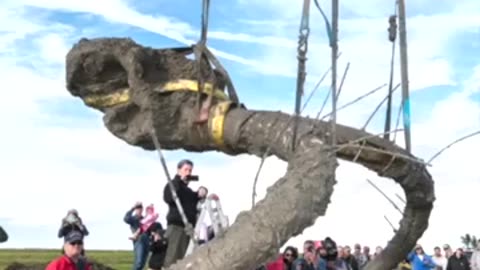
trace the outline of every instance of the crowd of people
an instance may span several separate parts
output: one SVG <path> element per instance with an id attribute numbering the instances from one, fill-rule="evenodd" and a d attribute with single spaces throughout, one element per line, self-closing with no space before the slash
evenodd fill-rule
<path id="1" fill-rule="evenodd" d="M 153 205 L 149 205 L 144 208 L 142 202 L 137 202 L 126 212 L 123 221 L 130 226 L 131 234 L 128 238 L 132 241 L 134 258 L 132 270 L 143 270 L 148 263 L 149 270 L 161 270 L 173 264 L 184 257 L 191 242 L 190 236 L 186 233 L 184 219 L 192 226 L 196 225 L 203 206 L 207 198 L 219 198 L 214 194 L 208 195 L 208 189 L 202 186 L 195 191 L 189 187 L 189 182 L 198 180 L 198 176 L 192 176 L 193 162 L 189 160 L 182 160 L 177 165 L 177 171 L 170 185 L 166 184 L 163 191 L 163 199 L 168 207 L 166 230 L 158 220 L 158 216 Z M 255 270 L 361 270 L 383 250 L 378 246 L 371 255 L 369 247 L 355 244 L 353 250 L 348 246 L 339 246 L 331 239 L 327 237 L 324 241 L 305 241 L 301 254 L 295 247 L 289 246 L 281 253 L 277 259 L 260 266 Z M 454 251 L 447 245 L 443 245 L 443 250 L 439 247 L 435 247 L 432 255 L 428 255 L 421 246 L 417 245 L 399 265 L 395 270 L 480 270 L 480 240 L 476 249 L 467 255 L 461 248 Z M 84 237 L 88 236 L 89 232 L 76 210 L 71 209 L 63 219 L 58 234 L 58 238 L 65 238 L 61 256 L 54 260 L 47 266 L 46 270 L 93 270 L 87 261 L 83 245 Z M 198 245 L 204 244 L 216 236 L 210 230 L 201 237 L 196 239 Z M 181 210 L 176 205 L 180 204 Z M 175 192 L 171 193 L 172 187 Z"/>
<path id="2" fill-rule="evenodd" d="M 363 247 L 359 244 L 354 244 L 354 250 L 352 251 L 350 246 L 338 246 L 329 242 L 333 242 L 327 238 L 328 241 L 313 241 L 309 240 L 304 242 L 303 252 L 300 256 L 297 248 L 290 246 L 285 248 L 284 252 L 274 261 L 261 266 L 256 270 L 363 270 L 368 263 L 382 252 L 382 247 L 376 247 L 375 251 L 372 255 L 368 246 Z M 476 248 L 468 256 L 461 247 L 453 251 L 449 245 L 444 245 L 443 250 L 439 247 L 435 247 L 433 251 L 433 255 L 428 255 L 424 250 L 422 246 L 418 245 L 408 255 L 394 270 L 480 270 L 480 239 Z"/>
<path id="3" fill-rule="evenodd" d="M 163 199 L 169 209 L 166 217 L 167 223 L 166 230 L 158 220 L 158 216 L 153 205 L 145 206 L 145 214 L 143 205 L 140 201 L 136 203 L 126 212 L 123 221 L 130 226 L 131 234 L 128 238 L 132 241 L 134 258 L 132 270 L 143 270 L 148 263 L 149 270 L 160 270 L 173 264 L 184 257 L 191 242 L 190 236 L 185 231 L 184 216 L 190 225 L 196 226 L 200 213 L 207 198 L 219 198 L 214 194 L 208 195 L 208 189 L 202 186 L 195 191 L 188 186 L 191 181 L 198 181 L 198 176 L 192 176 L 193 162 L 189 160 L 182 160 L 177 165 L 177 171 L 171 183 L 172 187 L 167 183 L 164 188 Z M 76 210 L 71 209 L 63 220 L 58 234 L 59 238 L 65 238 L 61 256 L 53 261 L 47 266 L 46 270 L 92 270 L 87 260 L 83 245 L 84 237 L 88 236 L 89 232 Z M 205 244 L 214 237 L 211 226 L 199 226 L 205 229 L 205 233 L 199 233 L 200 237 L 195 239 L 198 245 Z M 181 210 L 178 208 L 176 198 L 181 206 Z M 174 192 L 170 191 L 173 186 Z"/>

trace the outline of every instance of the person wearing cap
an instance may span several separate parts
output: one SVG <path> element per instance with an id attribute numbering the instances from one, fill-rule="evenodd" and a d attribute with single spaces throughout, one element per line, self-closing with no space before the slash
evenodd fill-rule
<path id="1" fill-rule="evenodd" d="M 135 270 L 142 270 L 145 266 L 148 257 L 149 239 L 148 232 L 143 231 L 134 239 L 132 239 L 134 250 L 134 261 L 132 269 Z M 129 225 L 132 233 L 137 232 L 141 227 L 141 222 L 143 218 L 142 214 L 143 210 L 143 206 L 141 202 L 137 202 L 131 209 L 127 211 L 124 217 L 124 222 Z"/>
<path id="2" fill-rule="evenodd" d="M 8 241 L 8 235 L 4 229 L 0 226 L 0 243 L 3 243 Z"/>
<path id="3" fill-rule="evenodd" d="M 64 238 L 64 244 L 63 248 L 64 254 L 58 258 L 49 263 L 45 269 L 46 270 L 93 270 L 91 264 L 86 261 L 82 255 L 83 245 L 83 236 L 81 232 L 75 231 L 70 231 Z"/>
<path id="4" fill-rule="evenodd" d="M 168 245 L 165 260 L 165 267 L 168 267 L 184 257 L 188 247 L 190 239 L 185 230 L 185 225 L 182 218 L 171 191 L 169 184 L 167 183 L 164 188 L 164 195 L 163 199 L 169 208 L 166 219 L 167 219 L 167 225 L 166 236 L 168 240 Z M 172 181 L 174 188 L 187 219 L 188 223 L 194 227 L 197 220 L 197 203 L 202 199 L 202 195 L 192 190 L 188 186 L 193 168 L 193 162 L 185 159 L 180 161 L 177 165 L 177 172 Z"/>

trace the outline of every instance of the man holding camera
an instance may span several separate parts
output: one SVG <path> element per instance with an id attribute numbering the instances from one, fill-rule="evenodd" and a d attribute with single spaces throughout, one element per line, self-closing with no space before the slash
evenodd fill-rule
<path id="1" fill-rule="evenodd" d="M 167 220 L 167 225 L 166 236 L 168 240 L 168 244 L 164 266 L 167 267 L 173 264 L 184 257 L 188 247 L 190 239 L 185 230 L 185 225 L 179 210 L 173 197 L 168 182 L 164 189 L 164 201 L 168 204 L 169 210 L 166 218 Z M 197 204 L 201 198 L 201 195 L 188 187 L 189 181 L 198 181 L 198 177 L 191 175 L 193 168 L 193 162 L 189 160 L 182 160 L 177 165 L 177 172 L 172 181 L 175 191 L 188 221 L 193 226 L 195 226 L 197 219 Z"/>

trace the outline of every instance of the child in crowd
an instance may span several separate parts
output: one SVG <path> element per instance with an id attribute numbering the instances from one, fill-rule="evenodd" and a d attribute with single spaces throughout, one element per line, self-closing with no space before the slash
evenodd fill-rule
<path id="1" fill-rule="evenodd" d="M 204 219 L 203 221 L 198 220 L 197 222 L 200 222 L 200 224 L 197 224 L 197 228 L 195 228 L 199 230 L 197 232 L 199 236 L 199 243 L 197 244 L 201 245 L 207 242 L 208 240 L 208 227 Z M 208 190 L 206 187 L 202 186 L 200 187 L 199 187 L 197 192 L 200 199 L 197 205 L 197 219 L 198 219 L 203 208 L 204 208 L 206 199 L 208 194 Z"/>
<path id="2" fill-rule="evenodd" d="M 147 206 L 145 210 L 145 216 L 141 221 L 140 227 L 135 231 L 133 235 L 128 238 L 131 240 L 137 240 L 137 239 L 140 235 L 142 233 L 146 232 L 151 225 L 155 223 L 159 216 L 159 214 L 155 212 L 154 205 L 152 204 L 148 206 Z"/>

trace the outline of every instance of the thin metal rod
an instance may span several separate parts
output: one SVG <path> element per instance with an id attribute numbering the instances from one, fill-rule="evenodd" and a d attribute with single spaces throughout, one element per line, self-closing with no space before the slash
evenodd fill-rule
<path id="1" fill-rule="evenodd" d="M 354 104 L 367 97 L 378 91 L 387 85 L 385 84 L 382 85 L 374 89 L 363 95 L 358 97 L 352 101 L 345 104 L 338 108 L 336 111 L 339 111 Z M 334 111 L 331 112 L 323 116 L 320 120 L 324 120 L 327 117 L 334 113 Z"/>
<path id="2" fill-rule="evenodd" d="M 339 17 L 339 0 L 332 0 L 332 38 L 331 51 L 332 81 L 331 85 L 332 93 L 332 100 L 331 135 L 331 145 L 334 146 L 336 145 L 336 121 L 337 113 L 336 115 L 337 108 L 336 104 L 337 98 L 337 65 L 338 43 L 338 39 Z"/>
<path id="3" fill-rule="evenodd" d="M 390 225 L 394 232 L 395 234 L 397 231 L 397 230 L 390 220 L 388 218 L 385 214 L 384 217 L 388 224 Z"/>
<path id="4" fill-rule="evenodd" d="M 429 159 L 428 163 L 430 163 L 440 155 L 446 150 L 452 146 L 464 140 L 477 135 L 480 135 L 480 130 L 479 130 L 457 139 L 446 146 L 440 150 L 434 155 Z"/>
<path id="5" fill-rule="evenodd" d="M 343 88 L 344 83 L 346 79 L 348 71 L 349 71 L 350 66 L 350 62 L 348 62 L 345 68 L 340 84 L 338 88 L 338 91 L 336 97 L 335 102 L 337 105 L 339 97 Z"/>
<path id="6" fill-rule="evenodd" d="M 151 132 L 151 137 L 153 141 L 159 157 L 161 163 L 165 174 L 167 179 L 168 184 L 173 198 L 181 216 L 182 220 L 185 225 L 185 230 L 188 236 L 193 240 L 195 236 L 194 235 L 193 228 L 192 224 L 189 223 L 181 203 L 177 194 L 167 167 L 166 162 L 161 149 L 162 149 L 157 136 L 154 127 Z M 193 241 L 196 247 L 197 241 Z"/>
<path id="7" fill-rule="evenodd" d="M 361 130 L 365 130 L 367 126 L 372 119 L 376 113 L 387 99 L 391 100 L 390 99 L 390 98 L 395 91 L 400 87 L 400 84 L 398 84 L 392 89 L 390 89 L 388 94 L 377 106 L 373 112 L 369 117 L 362 128 L 361 129 Z M 386 140 L 389 140 L 390 130 L 390 123 L 387 130 L 387 128 L 385 128 L 384 133 L 384 139 L 387 138 Z M 389 111 L 388 108 L 387 111 Z"/>
<path id="8" fill-rule="evenodd" d="M 403 216 L 403 211 L 396 205 L 394 201 L 387 196 L 378 186 L 371 181 L 372 180 L 367 179 L 367 182 L 371 185 L 380 193 L 388 200 L 399 213 Z"/>
<path id="9" fill-rule="evenodd" d="M 395 194 L 397 198 L 401 201 L 402 201 L 402 203 L 406 204 L 406 200 L 398 194 Z"/>
<path id="10" fill-rule="evenodd" d="M 397 115 L 397 119 L 396 122 L 395 129 L 398 129 L 400 122 L 401 116 L 402 110 L 403 112 L 403 107 L 401 106 L 400 105 L 398 111 Z M 397 133 L 394 133 L 393 136 L 393 142 L 396 143 L 396 141 Z"/>

